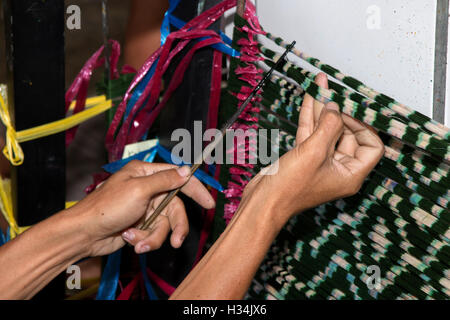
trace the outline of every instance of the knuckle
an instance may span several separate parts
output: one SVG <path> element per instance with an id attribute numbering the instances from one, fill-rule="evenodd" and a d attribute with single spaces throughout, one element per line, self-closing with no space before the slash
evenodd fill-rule
<path id="1" fill-rule="evenodd" d="M 327 128 L 334 129 L 337 131 L 339 131 L 343 130 L 344 126 L 344 124 L 341 116 L 337 111 L 331 110 L 327 110 L 329 111 L 325 114 L 325 118 L 324 121 Z"/>
<path id="2" fill-rule="evenodd" d="M 173 189 L 176 181 L 174 180 L 176 179 L 172 174 L 171 176 L 170 170 L 165 170 L 167 171 L 162 171 L 152 176 L 152 182 L 153 182 L 151 187 L 153 192 L 151 193 L 159 193 L 160 191 L 164 191 L 168 189 Z"/>
<path id="3" fill-rule="evenodd" d="M 148 232 L 144 233 L 146 234 L 140 232 L 136 232 L 135 234 L 135 238 L 133 239 L 131 243 L 134 243 L 132 244 L 136 245 L 140 242 L 145 240 L 148 235 Z"/>
<path id="4" fill-rule="evenodd" d="M 179 185 L 181 178 L 181 176 L 174 170 L 176 169 L 169 169 L 171 170 L 167 170 L 164 175 L 165 185 L 169 186 L 170 188 L 174 188 Z"/>
<path id="5" fill-rule="evenodd" d="M 182 221 L 184 222 L 179 223 L 174 227 L 174 231 L 177 230 L 177 234 L 182 235 L 180 236 L 186 237 L 189 233 L 189 225 L 187 221 Z"/>
<path id="6" fill-rule="evenodd" d="M 323 121 L 334 122 L 339 120 L 340 116 L 338 111 L 337 110 L 333 110 L 329 108 L 325 108 L 322 115 L 323 117 Z M 328 107 L 328 104 L 327 105 Z"/>
<path id="7" fill-rule="evenodd" d="M 133 179 L 128 182 L 126 187 L 124 189 L 129 191 L 134 197 L 139 198 L 140 198 L 146 195 L 146 193 L 140 182 L 140 181 Z"/>
<path id="8" fill-rule="evenodd" d="M 358 183 L 353 182 L 353 183 L 348 184 L 345 191 L 345 197 L 353 196 L 353 195 L 357 194 L 360 190 L 362 186 L 362 184 L 358 182 Z"/>
<path id="9" fill-rule="evenodd" d="M 184 238 L 185 237 L 189 234 L 190 230 L 189 224 L 187 222 L 185 225 L 185 229 L 183 233 Z"/>
<path id="10" fill-rule="evenodd" d="M 140 165 L 140 161 L 136 160 L 133 160 L 131 161 L 124 167 L 130 169 L 134 169 L 138 167 Z"/>
<path id="11" fill-rule="evenodd" d="M 327 150 L 324 144 L 322 143 L 315 143 L 311 141 L 307 141 L 309 142 L 304 144 L 303 143 L 302 148 L 298 148 L 299 150 L 298 149 L 299 156 L 302 155 L 307 157 L 311 162 L 311 164 L 315 164 L 314 163 L 318 164 L 323 162 L 327 156 Z"/>
<path id="12" fill-rule="evenodd" d="M 381 139 L 377 136 L 377 138 L 379 146 L 379 158 L 380 158 L 384 155 L 386 151 L 385 146 Z"/>

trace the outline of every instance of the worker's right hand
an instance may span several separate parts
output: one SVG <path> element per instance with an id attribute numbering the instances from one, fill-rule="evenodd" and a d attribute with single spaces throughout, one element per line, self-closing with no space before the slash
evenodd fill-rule
<path id="1" fill-rule="evenodd" d="M 244 201 L 264 201 L 265 205 L 274 208 L 272 218 L 279 229 L 295 214 L 326 202 L 356 194 L 366 177 L 376 165 L 384 153 L 384 145 L 377 135 L 366 125 L 346 115 L 340 113 L 336 103 L 328 103 L 325 107 L 307 95 L 302 106 L 295 148 L 281 157 L 278 162 L 262 171 L 249 183 L 244 192 Z M 322 87 L 328 86 L 325 74 L 320 74 L 315 82 Z M 314 113 L 316 107 L 322 109 L 317 112 L 316 121 Z"/>
<path id="2" fill-rule="evenodd" d="M 189 181 L 190 167 L 179 167 L 167 164 L 147 163 L 139 161 L 132 161 L 121 170 L 115 174 L 88 196 L 66 212 L 76 218 L 76 223 L 82 225 L 81 229 L 88 236 L 89 242 L 88 248 L 90 257 L 109 254 L 117 250 L 127 242 L 135 247 L 136 253 L 142 253 L 158 249 L 172 230 L 170 241 L 174 248 L 180 247 L 189 230 L 188 220 L 183 203 L 177 196 L 173 199 L 149 229 L 140 231 L 140 226 L 155 210 L 165 197 L 169 191 L 182 187 L 181 191 L 205 208 L 210 209 L 216 205 L 210 194 L 200 181 L 193 177 Z"/>

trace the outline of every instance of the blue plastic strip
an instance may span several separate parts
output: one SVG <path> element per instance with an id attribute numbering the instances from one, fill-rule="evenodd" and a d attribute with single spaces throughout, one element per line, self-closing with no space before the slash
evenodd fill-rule
<path id="1" fill-rule="evenodd" d="M 127 158 L 119 160 L 118 161 L 107 164 L 102 167 L 106 172 L 113 174 L 120 170 L 121 168 L 133 160 L 137 160 L 149 162 L 153 162 L 154 156 L 157 152 L 156 147 L 154 147 L 150 149 L 139 153 Z M 146 158 L 149 154 L 150 153 L 154 153 L 153 157 L 151 161 L 146 160 Z"/>
<path id="2" fill-rule="evenodd" d="M 5 234 L 0 230 L 0 246 L 4 245 L 7 241 L 6 238 Z"/>
<path id="3" fill-rule="evenodd" d="M 102 276 L 101 281 L 97 295 L 95 300 L 115 300 L 120 272 L 121 256 L 121 249 L 120 249 L 109 256 Z M 152 163 L 156 155 L 156 146 L 150 149 L 139 153 L 131 157 L 117 161 L 118 162 L 111 163 L 103 167 L 107 172 L 113 173 L 121 169 L 126 164 L 132 160 L 145 160 Z M 151 286 L 150 281 L 146 272 L 146 256 L 141 254 L 139 258 L 144 281 L 147 293 L 152 300 L 156 300 L 158 299 Z"/>
<path id="4" fill-rule="evenodd" d="M 149 155 L 145 157 L 143 161 L 151 163 L 153 163 L 158 151 L 156 147 L 156 146 L 154 147 L 149 150 L 150 154 Z"/>
<path id="5" fill-rule="evenodd" d="M 131 97 L 127 105 L 124 117 L 125 121 L 128 117 L 130 113 L 132 108 L 136 103 L 140 97 L 150 81 L 155 71 L 159 58 L 158 58 L 152 65 L 150 69 L 144 77 L 138 84 L 133 92 Z M 145 106 L 146 102 L 147 101 L 145 101 L 142 106 Z"/>
<path id="6" fill-rule="evenodd" d="M 195 177 L 204 183 L 212 187 L 220 192 L 224 192 L 224 189 L 220 183 L 212 177 L 205 173 L 203 170 L 199 169 L 194 174 Z M 172 164 L 176 163 L 178 165 L 187 165 L 192 166 L 189 164 L 185 163 L 180 159 L 174 155 L 169 151 L 165 148 L 158 144 L 157 146 L 158 154 L 162 159 L 168 163 Z"/>
<path id="7" fill-rule="evenodd" d="M 165 14 L 163 22 L 161 26 L 161 45 L 162 45 L 166 42 L 167 37 L 170 33 L 170 17 L 173 12 L 177 7 L 181 0 L 169 0 L 169 8 Z"/>
<path id="8" fill-rule="evenodd" d="M 115 162 L 107 164 L 102 167 L 106 172 L 113 174 L 120 170 L 124 166 L 128 163 L 133 160 L 137 160 L 144 161 L 152 163 L 154 160 L 157 153 L 165 162 L 170 164 L 185 165 L 191 165 L 184 162 L 158 143 L 157 146 L 145 151 L 139 153 L 128 158 L 119 160 Z M 195 172 L 194 176 L 201 181 L 206 184 L 219 191 L 219 192 L 223 192 L 224 190 L 223 186 L 216 180 L 211 176 L 199 169 Z"/>
<path id="9" fill-rule="evenodd" d="M 165 43 L 167 38 L 170 33 L 170 24 L 179 29 L 183 28 L 186 23 L 180 19 L 172 15 L 173 12 L 179 4 L 180 0 L 173 0 L 169 2 L 169 9 L 165 14 L 163 22 L 161 28 L 161 46 Z M 239 57 L 240 53 L 232 48 L 222 43 L 211 45 L 213 48 L 233 57 Z M 232 40 L 222 32 L 220 32 L 221 39 L 227 44 L 231 46 Z M 206 38 L 201 38 L 200 40 L 208 39 Z"/>
<path id="10" fill-rule="evenodd" d="M 170 24 L 179 29 L 183 28 L 186 23 L 180 19 L 175 16 L 171 14 L 168 14 L 169 18 Z"/>
<path id="11" fill-rule="evenodd" d="M 104 269 L 100 284 L 99 289 L 97 293 L 96 300 L 116 300 L 116 293 L 118 285 L 119 277 L 120 273 L 121 255 L 121 248 L 119 250 L 109 255 L 106 265 Z"/>
<path id="12" fill-rule="evenodd" d="M 210 174 L 210 175 L 214 177 L 216 173 L 216 165 L 211 165 L 213 164 L 209 165 L 208 166 L 208 171 Z"/>
<path id="13" fill-rule="evenodd" d="M 231 46 L 232 44 L 232 39 L 227 36 L 226 34 L 221 31 L 220 30 L 219 35 L 220 35 L 222 39 L 226 44 Z"/>
<path id="14" fill-rule="evenodd" d="M 142 254 L 140 255 L 139 256 L 139 261 L 141 270 L 143 277 L 145 288 L 148 296 L 150 300 L 158 300 L 158 298 L 152 286 L 149 278 L 147 272 L 147 258 L 146 254 Z"/>

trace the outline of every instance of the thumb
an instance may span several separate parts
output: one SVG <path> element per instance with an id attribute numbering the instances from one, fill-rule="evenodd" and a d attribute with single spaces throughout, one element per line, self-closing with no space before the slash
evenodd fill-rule
<path id="1" fill-rule="evenodd" d="M 190 167 L 184 166 L 179 168 L 167 170 L 160 171 L 154 174 L 148 176 L 136 178 L 135 179 L 139 181 L 145 185 L 145 189 L 150 195 L 154 195 L 165 192 L 173 190 L 181 187 L 188 182 L 190 174 Z"/>
<path id="2" fill-rule="evenodd" d="M 317 126 L 316 130 L 312 136 L 316 143 L 321 144 L 325 144 L 328 146 L 328 150 L 329 154 L 334 153 L 336 145 L 343 133 L 344 129 L 344 125 L 341 114 L 339 108 L 337 104 L 333 102 L 327 104 L 322 110 Z"/>

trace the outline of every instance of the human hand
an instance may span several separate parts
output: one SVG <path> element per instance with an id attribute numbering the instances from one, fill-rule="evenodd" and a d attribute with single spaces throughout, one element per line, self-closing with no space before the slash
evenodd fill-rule
<path id="1" fill-rule="evenodd" d="M 132 161 L 121 170 L 112 176 L 89 195 L 69 210 L 81 217 L 84 232 L 88 235 L 90 256 L 106 255 L 115 251 L 124 245 L 125 241 L 134 246 L 136 253 L 142 253 L 159 248 L 166 238 L 170 230 L 172 230 L 171 245 L 175 248 L 180 247 L 189 230 L 188 222 L 183 202 L 178 197 L 174 198 L 157 219 L 152 227 L 147 230 L 139 230 L 145 219 L 151 215 L 168 192 L 182 186 L 181 191 L 205 208 L 210 209 L 215 206 L 214 200 L 203 184 L 193 177 L 187 183 L 190 170 L 187 166 L 180 168 L 167 164 L 153 164 L 137 161 Z"/>
<path id="2" fill-rule="evenodd" d="M 273 218 L 280 229 L 292 215 L 316 206 L 336 199 L 350 196 L 358 192 L 364 180 L 381 158 L 384 152 L 384 145 L 377 135 L 368 127 L 362 123 L 346 115 L 340 113 L 337 104 L 329 103 L 325 106 L 315 100 L 310 96 L 306 94 L 301 110 L 295 148 L 290 151 L 280 158 L 278 163 L 263 170 L 249 183 L 244 192 L 244 199 L 255 197 L 265 201 L 271 201 L 270 205 L 276 209 Z M 319 74 L 315 82 L 320 86 L 327 88 L 327 77 L 323 74 Z M 268 171 L 277 169 L 277 172 L 267 175 Z"/>

